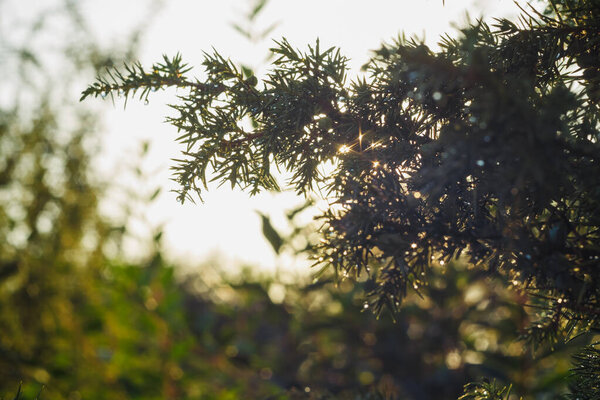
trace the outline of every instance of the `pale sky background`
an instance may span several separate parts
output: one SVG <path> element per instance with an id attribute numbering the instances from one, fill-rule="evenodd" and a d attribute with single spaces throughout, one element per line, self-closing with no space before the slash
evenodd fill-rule
<path id="1" fill-rule="evenodd" d="M 232 28 L 231 23 L 242 22 L 253 0 L 167 0 L 153 18 L 142 40 L 140 61 L 146 66 L 161 59 L 163 54 L 172 55 L 180 52 L 189 64 L 196 67 L 191 73 L 201 74 L 202 52 L 215 48 L 224 56 L 248 65 L 262 66 L 274 39 L 285 37 L 297 48 L 304 49 L 319 37 L 322 46 L 339 46 L 343 54 L 351 59 L 349 79 L 354 76 L 368 59 L 371 51 L 396 37 L 400 32 L 425 38 L 428 44 L 434 45 L 444 32 L 456 33 L 455 25 L 464 26 L 467 11 L 472 19 L 479 17 L 515 16 L 518 10 L 511 0 L 446 0 L 444 7 L 441 0 L 271 0 L 260 15 L 256 26 L 261 29 L 277 21 L 277 27 L 264 42 L 251 43 Z M 131 100 L 123 111 L 123 100 L 117 100 L 114 106 L 108 101 L 101 107 L 105 130 L 103 134 L 104 150 L 98 166 L 100 172 L 113 183 L 131 188 L 140 193 L 150 193 L 158 186 L 164 190 L 151 206 L 135 211 L 152 226 L 163 225 L 166 255 L 176 262 L 192 267 L 217 252 L 225 267 L 239 263 L 251 264 L 267 270 L 308 271 L 308 261 L 284 255 L 277 257 L 262 236 L 257 209 L 271 216 L 275 225 L 285 231 L 284 211 L 302 203 L 303 199 L 290 192 L 277 194 L 265 193 L 251 198 L 246 194 L 226 186 L 204 193 L 205 204 L 178 204 L 171 190 L 177 187 L 170 180 L 170 159 L 179 157 L 180 146 L 175 142 L 176 130 L 163 121 L 172 112 L 165 104 L 175 102 L 175 92 L 157 92 L 147 105 Z M 81 1 L 83 14 L 89 23 L 95 36 L 107 47 L 122 40 L 122 34 L 148 16 L 148 10 L 144 9 L 146 2 L 130 0 Z M 147 179 L 136 181 L 123 171 L 137 159 L 141 142 L 146 139 L 151 145 L 142 170 Z M 138 221 L 131 226 L 138 236 L 146 237 L 152 233 L 147 224 Z M 139 241 L 129 241 L 126 250 L 132 255 L 139 254 Z M 20 3 L 40 7 L 45 1 L 25 0 Z M 118 208 L 109 202 L 103 205 L 108 213 Z M 101 103 L 100 99 L 89 101 Z"/>

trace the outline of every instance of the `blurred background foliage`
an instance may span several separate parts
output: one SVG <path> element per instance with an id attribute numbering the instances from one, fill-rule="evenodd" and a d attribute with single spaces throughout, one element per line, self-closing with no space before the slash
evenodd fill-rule
<path id="1" fill-rule="evenodd" d="M 194 271 L 185 273 L 161 257 L 160 231 L 154 235 L 153 249 L 143 262 L 131 263 L 118 256 L 126 221 L 108 220 L 97 208 L 108 183 L 97 181 L 90 168 L 100 130 L 95 113 L 71 102 L 70 88 L 105 67 L 132 57 L 143 27 L 132 33 L 126 47 L 101 50 L 84 31 L 74 2 L 66 2 L 52 14 L 65 24 L 59 49 L 60 66 L 49 67 L 33 42 L 44 36 L 47 14 L 34 23 L 26 40 L 16 43 L 0 35 L 1 66 L 10 73 L 1 77 L 4 88 L 28 86 L 29 96 L 18 91 L 0 106 L 0 398 L 12 398 L 22 381 L 23 398 L 39 397 L 46 399 L 119 399 L 358 398 L 447 399 L 459 397 L 464 384 L 484 376 L 513 384 L 512 393 L 527 393 L 530 398 L 545 399 L 566 390 L 570 353 L 587 338 L 580 338 L 551 352 L 543 347 L 532 355 L 518 338 L 531 317 L 523 305 L 531 302 L 527 294 L 508 289 L 508 283 L 467 268 L 460 260 L 433 272 L 432 285 L 407 300 L 398 316 L 382 315 L 378 320 L 363 303 L 365 283 L 355 284 L 324 275 L 318 281 L 289 283 L 277 276 L 259 276 L 251 266 L 232 274 L 215 260 Z M 301 208 L 288 214 L 292 237 L 281 236 L 263 215 L 263 232 L 276 251 L 292 251 L 299 236 L 311 236 L 294 222 Z"/>

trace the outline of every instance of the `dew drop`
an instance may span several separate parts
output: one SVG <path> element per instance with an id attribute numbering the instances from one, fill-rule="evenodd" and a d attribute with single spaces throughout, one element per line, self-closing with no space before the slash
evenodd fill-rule
<path id="1" fill-rule="evenodd" d="M 433 93 L 432 98 L 436 101 L 437 101 L 441 100 L 442 96 L 443 95 L 439 92 L 437 91 Z"/>

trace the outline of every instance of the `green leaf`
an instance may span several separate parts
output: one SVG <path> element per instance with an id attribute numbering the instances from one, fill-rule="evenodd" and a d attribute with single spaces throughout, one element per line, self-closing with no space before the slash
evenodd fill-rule
<path id="1" fill-rule="evenodd" d="M 256 212 L 261 216 L 262 224 L 262 231 L 264 236 L 271 245 L 276 254 L 279 254 L 281 248 L 284 242 L 281 236 L 275 229 L 271 223 L 269 217 L 265 215 L 258 211 Z"/>

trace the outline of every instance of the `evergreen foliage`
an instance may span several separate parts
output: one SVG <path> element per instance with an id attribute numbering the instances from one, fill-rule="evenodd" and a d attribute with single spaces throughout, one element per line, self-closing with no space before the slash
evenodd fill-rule
<path id="1" fill-rule="evenodd" d="M 578 353 L 574 355 L 574 359 L 573 378 L 570 386 L 571 392 L 569 399 L 590 400 L 600 399 L 600 351 L 598 348 L 598 342 L 593 345 L 587 346 Z"/>
<path id="2" fill-rule="evenodd" d="M 599 312 L 598 250 L 600 183 L 598 132 L 600 3 L 596 1 L 553 1 L 543 13 L 525 8 L 519 22 L 499 18 L 492 27 L 480 20 L 461 31 L 459 39 L 444 37 L 437 53 L 413 39 L 400 38 L 391 45 L 383 45 L 366 68 L 369 77 L 346 83 L 346 60 L 336 48 L 322 50 L 318 42 L 305 53 L 295 50 L 285 39 L 277 43 L 272 69 L 262 83 L 217 53 L 204 57 L 205 79 L 188 78 L 189 68 L 178 55 L 146 70 L 140 65 L 126 66 L 126 74 L 114 69 L 83 92 L 82 98 L 117 93 L 127 98 L 137 93 L 146 100 L 150 92 L 170 85 L 189 89 L 173 107 L 179 115 L 168 119 L 183 134 L 177 139 L 187 147 L 176 168 L 175 178 L 181 184 L 180 201 L 207 186 L 207 177 L 255 192 L 279 187 L 270 170 L 273 165 L 293 173 L 289 184 L 302 194 L 319 185 L 338 205 L 325 215 L 324 243 L 317 249 L 321 262 L 349 275 L 368 274 L 373 285 L 373 303 L 377 312 L 387 305 L 394 308 L 410 289 L 426 284 L 430 268 L 461 256 L 476 267 L 508 276 L 514 285 L 544 295 L 545 316 L 529 333 L 539 339 L 597 324 Z M 338 166 L 333 174 L 323 175 L 318 168 L 329 160 Z"/>
<path id="3" fill-rule="evenodd" d="M 480 383 L 470 383 L 465 386 L 465 393 L 458 400 L 505 400 L 509 398 L 510 391 L 510 387 L 500 386 L 495 382 L 484 381 Z"/>
<path id="4" fill-rule="evenodd" d="M 336 206 L 324 214 L 323 240 L 315 250 L 317 263 L 346 277 L 367 277 L 371 307 L 378 313 L 386 307 L 394 311 L 412 290 L 420 293 L 434 272 L 458 258 L 491 276 L 501 275 L 518 290 L 526 290 L 533 298 L 530 305 L 539 309 L 538 318 L 526 331 L 533 344 L 555 343 L 598 326 L 600 311 L 600 149 L 599 140 L 600 64 L 600 2 L 596 0 L 551 0 L 543 11 L 525 7 L 519 22 L 499 19 L 491 26 L 480 20 L 462 30 L 459 38 L 444 37 L 438 52 L 417 41 L 403 37 L 380 48 L 366 67 L 367 77 L 346 83 L 346 60 L 336 48 L 321 49 L 318 42 L 306 52 L 297 51 L 285 39 L 275 43 L 273 67 L 262 83 L 246 69 L 239 68 L 218 53 L 206 54 L 202 80 L 188 77 L 190 69 L 178 54 L 146 70 L 139 64 L 127 66 L 124 73 L 114 70 L 84 91 L 82 97 L 120 94 L 126 99 L 136 94 L 146 101 L 151 91 L 172 86 L 186 89 L 173 107 L 178 115 L 168 119 L 182 133 L 178 140 L 187 147 L 174 170 L 182 201 L 207 188 L 209 179 L 247 189 L 251 194 L 280 188 L 270 169 L 277 166 L 291 173 L 290 185 L 301 194 L 323 187 Z M 587 347 L 579 357 L 572 388 L 574 397 L 584 398 L 600 381 L 595 366 L 595 347 Z M 506 388 L 469 385 L 464 398 L 503 398 Z M 319 168 L 332 161 L 337 170 L 326 174 Z M 493 387 L 497 397 L 481 397 Z"/>

